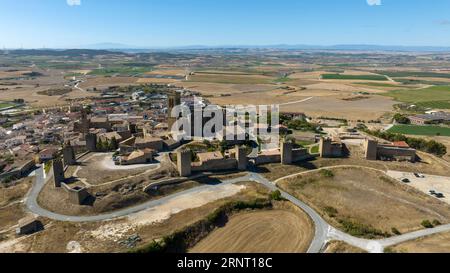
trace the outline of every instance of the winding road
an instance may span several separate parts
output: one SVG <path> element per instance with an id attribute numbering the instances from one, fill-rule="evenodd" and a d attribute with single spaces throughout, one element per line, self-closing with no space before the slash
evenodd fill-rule
<path id="1" fill-rule="evenodd" d="M 439 226 L 435 228 L 418 231 L 398 236 L 380 240 L 368 240 L 355 237 L 334 228 L 330 225 L 315 211 L 305 203 L 293 196 L 281 190 L 276 186 L 276 182 L 289 178 L 312 172 L 308 171 L 295 174 L 284 177 L 272 182 L 255 172 L 250 172 L 245 176 L 233 179 L 223 181 L 217 185 L 206 185 L 197 187 L 173 194 L 156 200 L 152 200 L 136 206 L 109 213 L 90 216 L 70 216 L 54 213 L 43 208 L 39 205 L 37 201 L 39 194 L 51 176 L 44 178 L 44 171 L 42 167 L 36 171 L 36 180 L 25 201 L 26 207 L 33 213 L 40 216 L 59 221 L 70 222 L 90 222 L 105 221 L 127 216 L 149 209 L 159 206 L 169 201 L 178 197 L 195 193 L 214 188 L 219 185 L 234 184 L 244 182 L 252 181 L 260 184 L 272 191 L 278 190 L 282 193 L 282 197 L 288 200 L 300 208 L 307 213 L 314 223 L 315 227 L 315 235 L 307 253 L 319 253 L 323 251 L 329 241 L 334 240 L 342 241 L 371 253 L 383 253 L 385 248 L 404 242 L 439 233 L 450 231 L 450 224 Z M 348 167 L 350 166 L 336 166 L 323 169 Z M 355 166 L 353 167 L 366 168 L 362 166 Z"/>

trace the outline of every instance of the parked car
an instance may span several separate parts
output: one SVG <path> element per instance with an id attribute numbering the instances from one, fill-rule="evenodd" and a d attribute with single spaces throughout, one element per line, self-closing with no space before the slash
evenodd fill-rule
<path id="1" fill-rule="evenodd" d="M 443 193 L 437 193 L 434 195 L 438 198 L 440 198 L 440 199 L 445 197 Z"/>
<path id="2" fill-rule="evenodd" d="M 401 181 L 404 183 L 410 183 L 411 181 L 407 178 L 403 178 Z"/>

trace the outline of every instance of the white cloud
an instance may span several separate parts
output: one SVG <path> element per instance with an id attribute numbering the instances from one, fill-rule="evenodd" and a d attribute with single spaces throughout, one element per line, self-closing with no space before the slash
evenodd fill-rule
<path id="1" fill-rule="evenodd" d="M 67 4 L 70 6 L 80 6 L 81 4 L 81 0 L 67 0 Z"/>
<path id="2" fill-rule="evenodd" d="M 382 5 L 381 0 L 367 0 L 367 4 L 371 6 L 378 6 Z"/>

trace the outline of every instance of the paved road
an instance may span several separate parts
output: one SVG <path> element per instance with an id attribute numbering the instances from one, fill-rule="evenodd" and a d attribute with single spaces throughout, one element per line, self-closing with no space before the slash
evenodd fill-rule
<path id="1" fill-rule="evenodd" d="M 326 243 L 327 239 L 328 231 L 330 227 L 323 219 L 320 215 L 315 212 L 314 210 L 304 203 L 291 195 L 279 189 L 278 189 L 276 185 L 260 175 L 255 173 L 250 173 L 251 180 L 259 183 L 265 186 L 272 191 L 278 190 L 282 193 L 282 197 L 288 200 L 306 212 L 310 217 L 313 221 L 315 226 L 315 235 L 313 240 L 308 250 L 308 253 L 319 253 L 324 247 Z"/>
<path id="2" fill-rule="evenodd" d="M 91 216 L 69 216 L 51 212 L 43 208 L 38 204 L 37 199 L 39 194 L 45 185 L 47 180 L 51 177 L 44 179 L 43 171 L 42 167 L 36 171 L 36 181 L 26 199 L 26 206 L 34 214 L 58 221 L 73 222 L 93 222 L 110 220 L 126 216 L 148 209 L 164 204 L 168 201 L 183 195 L 199 192 L 207 189 L 217 187 L 214 185 L 207 185 L 194 188 L 180 192 L 155 200 L 150 201 L 136 206 L 113 212 Z M 244 181 L 249 181 L 249 177 L 246 178 L 242 178 L 224 181 L 221 185 L 228 184 L 232 184 Z"/>
<path id="3" fill-rule="evenodd" d="M 423 230 L 381 240 L 368 240 L 354 237 L 336 229 L 329 225 L 319 214 L 306 204 L 293 196 L 279 189 L 274 182 L 268 180 L 259 174 L 250 171 L 248 175 L 234 179 L 226 180 L 218 185 L 232 184 L 243 182 L 252 181 L 259 183 L 272 191 L 276 190 L 280 190 L 282 196 L 306 212 L 315 224 L 315 236 L 307 253 L 320 253 L 324 248 L 327 242 L 331 240 L 339 240 L 372 253 L 382 253 L 386 247 L 392 246 L 400 243 L 443 232 L 450 231 L 450 224 L 437 227 L 436 228 Z M 126 216 L 164 204 L 168 201 L 183 195 L 190 194 L 217 187 L 217 185 L 208 185 L 197 187 L 168 196 L 157 200 L 153 200 L 139 205 L 110 213 L 91 216 L 67 216 L 51 212 L 39 206 L 37 199 L 40 192 L 50 177 L 44 178 L 43 171 L 42 167 L 36 171 L 36 180 L 26 199 L 26 206 L 34 214 L 58 221 L 75 222 L 91 222 L 104 221 Z M 278 181 L 300 175 L 300 173 L 276 180 Z M 340 168 L 336 166 L 328 168 Z M 302 172 L 307 173 L 312 171 Z M 358 167 L 366 168 L 361 166 Z"/>

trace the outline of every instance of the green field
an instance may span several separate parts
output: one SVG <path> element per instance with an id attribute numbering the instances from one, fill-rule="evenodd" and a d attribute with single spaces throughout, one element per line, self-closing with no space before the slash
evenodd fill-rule
<path id="1" fill-rule="evenodd" d="M 450 109 L 450 101 L 429 101 L 427 102 L 420 102 L 416 104 L 419 107 L 427 109 L 427 108 L 434 109 Z"/>
<path id="2" fill-rule="evenodd" d="M 385 81 L 389 80 L 384 76 L 380 75 L 354 75 L 334 74 L 323 74 L 322 77 L 322 79 L 329 80 L 364 80 L 381 81 Z"/>
<path id="3" fill-rule="evenodd" d="M 284 83 L 292 80 L 291 78 L 287 77 L 281 77 L 279 78 L 274 80 L 274 82 L 279 83 Z"/>
<path id="4" fill-rule="evenodd" d="M 397 77 L 401 78 L 410 77 L 439 78 L 450 78 L 450 73 L 445 73 L 425 72 L 419 72 L 399 71 L 375 71 L 375 73 L 386 75 L 390 77 Z"/>
<path id="5" fill-rule="evenodd" d="M 320 150 L 320 149 L 319 145 L 314 145 L 316 146 L 311 147 L 310 152 L 312 154 L 318 154 Z"/>
<path id="6" fill-rule="evenodd" d="M 435 81 L 418 80 L 414 79 L 408 79 L 396 78 L 395 81 L 401 83 L 405 85 L 420 85 L 418 84 L 427 85 L 444 86 L 449 85 L 449 82 Z"/>
<path id="7" fill-rule="evenodd" d="M 424 126 L 402 125 L 396 125 L 389 130 L 390 133 L 397 133 L 407 135 L 411 135 L 432 136 L 438 136 L 436 135 L 445 136 L 450 136 L 450 128 L 448 127 L 432 126 Z"/>
<path id="8" fill-rule="evenodd" d="M 126 67 L 118 67 L 106 68 L 96 69 L 90 72 L 89 75 L 102 76 L 111 76 L 115 75 L 126 76 L 133 76 L 146 73 L 152 71 L 153 67 L 128 67 L 124 66 Z"/>
<path id="9" fill-rule="evenodd" d="M 16 104 L 4 102 L 0 102 L 0 110 L 2 110 L 6 108 L 14 106 Z"/>
<path id="10" fill-rule="evenodd" d="M 417 89 L 399 90 L 391 91 L 383 95 L 392 97 L 396 100 L 401 102 L 418 104 L 420 106 L 432 108 L 445 109 L 449 109 L 450 95 L 450 86 L 434 86 L 429 88 Z"/>

